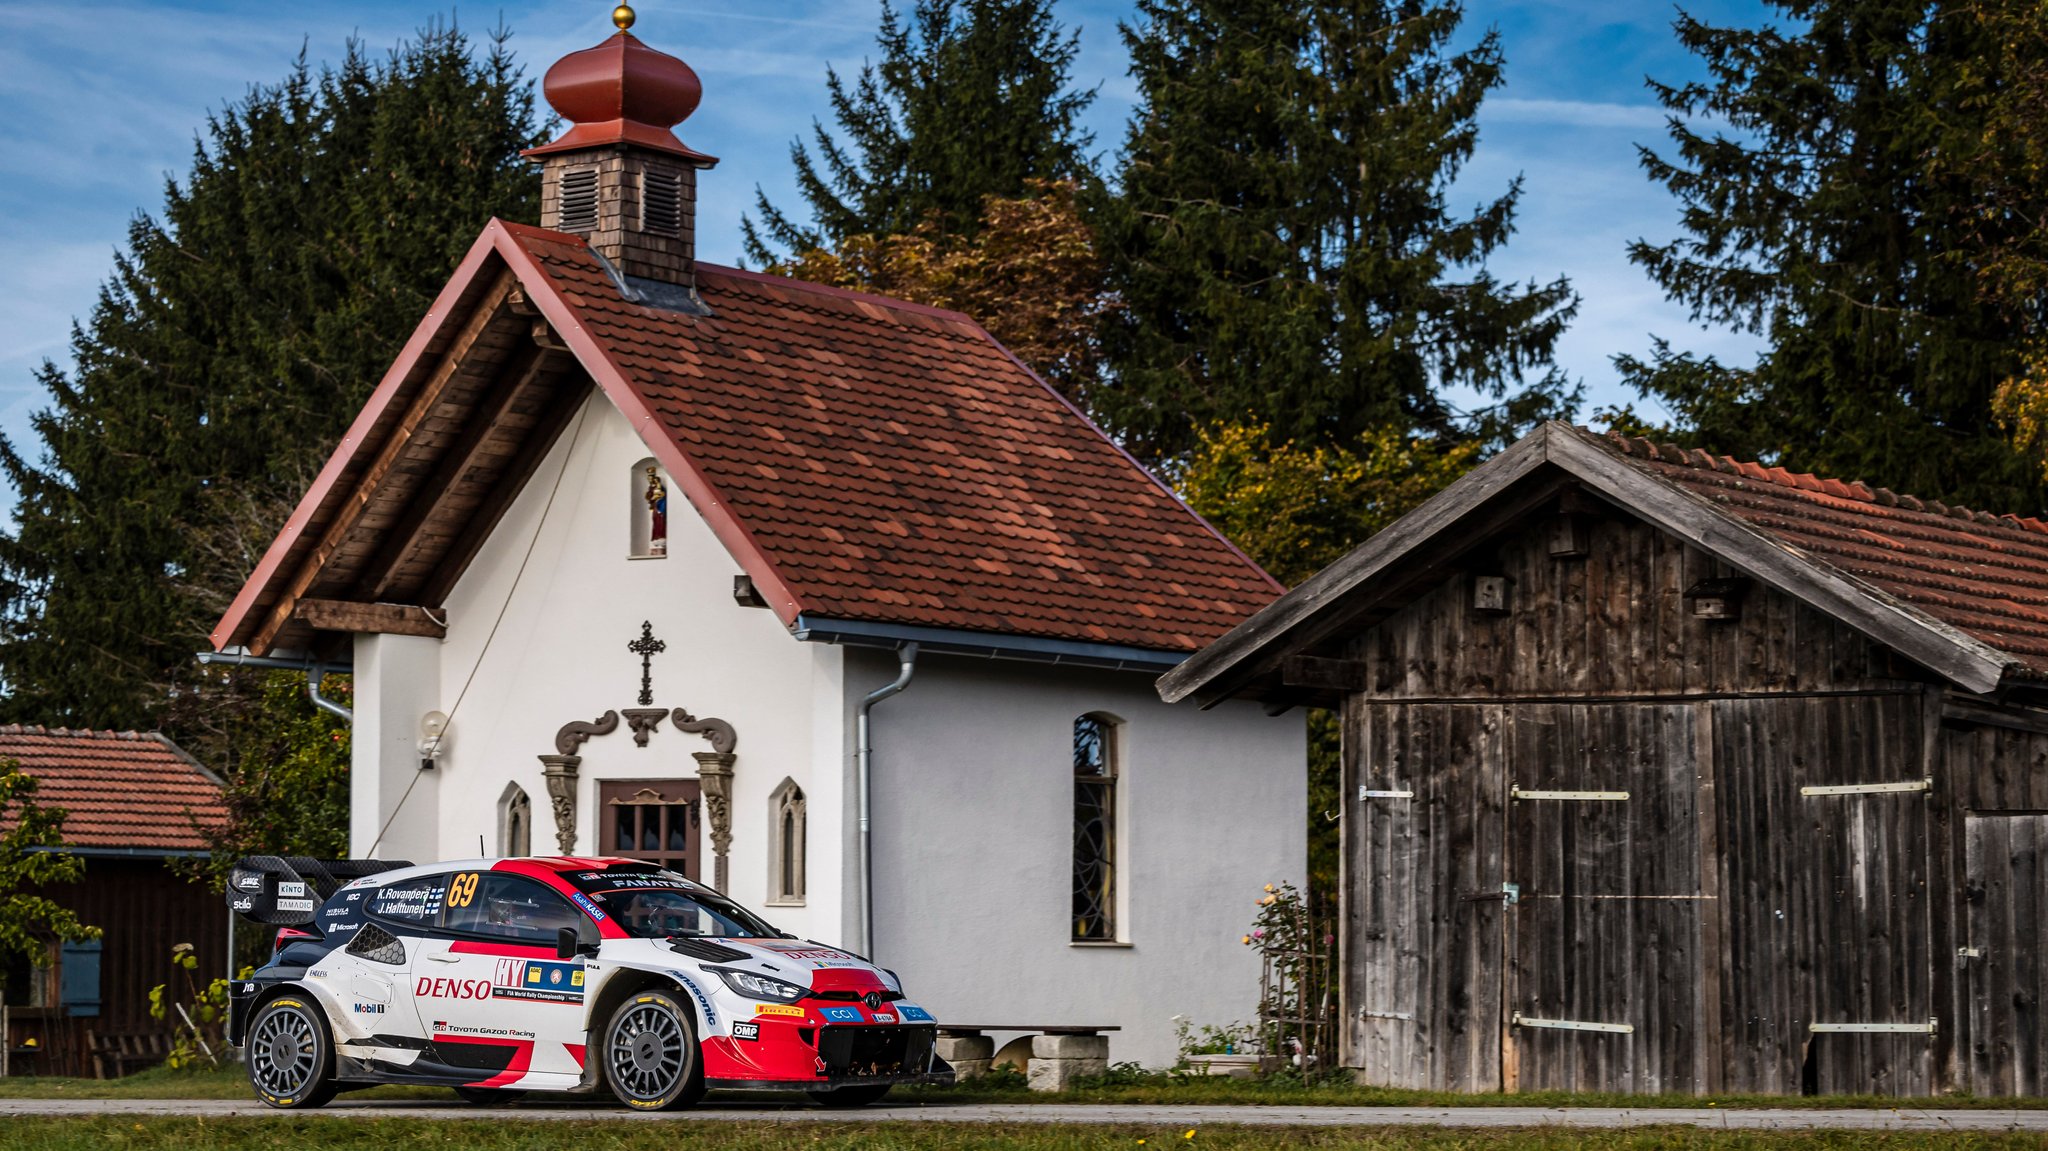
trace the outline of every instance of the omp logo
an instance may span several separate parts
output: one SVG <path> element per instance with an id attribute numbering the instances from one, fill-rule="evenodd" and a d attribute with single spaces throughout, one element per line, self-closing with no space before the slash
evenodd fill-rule
<path id="1" fill-rule="evenodd" d="M 751 1022 L 734 1022 L 731 1035 L 738 1040 L 755 1041 L 759 1039 L 759 1024 Z"/>
<path id="2" fill-rule="evenodd" d="M 488 980 L 470 980 L 422 977 L 416 983 L 415 994 L 420 997 L 450 999 L 489 999 L 492 993 L 492 983 Z"/>
<path id="3" fill-rule="evenodd" d="M 386 1005 L 375 1003 L 355 1003 L 352 1007 L 353 1012 L 359 1014 L 373 1014 L 380 1015 L 386 1012 Z"/>

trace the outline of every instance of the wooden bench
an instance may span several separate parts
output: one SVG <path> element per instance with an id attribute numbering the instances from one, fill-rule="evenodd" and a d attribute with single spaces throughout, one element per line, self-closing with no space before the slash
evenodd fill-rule
<path id="1" fill-rule="evenodd" d="M 96 1077 L 102 1079 L 119 1078 L 163 1062 L 168 1056 L 173 1045 L 173 1036 L 163 1032 L 105 1035 L 86 1032 L 87 1044 L 93 1060 Z"/>
<path id="2" fill-rule="evenodd" d="M 953 1066 L 959 1079 L 966 1080 L 986 1074 L 998 1058 L 988 1032 L 1015 1032 L 1024 1034 L 1003 1049 L 1007 1053 L 1019 1044 L 1029 1044 L 1025 1071 L 1032 1090 L 1061 1091 L 1078 1077 L 1104 1074 L 1108 1069 L 1108 1033 L 1122 1029 L 1116 1025 L 1008 1025 L 948 1023 L 937 1026 L 937 1054 Z"/>

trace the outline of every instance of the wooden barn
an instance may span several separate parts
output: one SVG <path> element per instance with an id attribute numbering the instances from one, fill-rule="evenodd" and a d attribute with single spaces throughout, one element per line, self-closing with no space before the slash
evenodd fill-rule
<path id="1" fill-rule="evenodd" d="M 220 780 L 160 733 L 117 732 L 0 725 L 0 762 L 11 761 L 37 780 L 36 803 L 65 811 L 63 851 L 85 859 L 84 879 L 36 891 L 102 929 L 101 939 L 82 943 L 49 942 L 44 963 L 31 964 L 11 955 L 0 958 L 0 1034 L 7 1044 L 0 1068 L 12 1075 L 118 1076 L 160 1060 L 169 1047 L 173 1024 L 150 1018 L 149 991 L 158 984 L 179 982 L 171 963 L 173 946 L 186 942 L 197 948 L 202 965 L 194 977 L 202 984 L 225 973 L 229 917 L 217 889 L 174 868 L 174 861 L 204 859 L 227 816 Z"/>
<path id="2" fill-rule="evenodd" d="M 1341 708 L 1344 736 L 1341 1051 L 1366 1083 L 1475 1091 L 2048 1093 L 2048 525 L 1554 424 L 1541 428 L 1165 676 L 1160 694 L 1210 705 L 1232 697 Z"/>

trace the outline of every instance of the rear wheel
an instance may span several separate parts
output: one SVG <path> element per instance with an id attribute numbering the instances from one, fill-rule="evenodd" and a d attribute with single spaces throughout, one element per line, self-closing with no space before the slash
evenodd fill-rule
<path id="1" fill-rule="evenodd" d="M 318 1108 L 331 1100 L 337 1088 L 331 1076 L 332 1044 L 323 1012 L 309 1000 L 284 995 L 265 1004 L 252 1021 L 245 1049 L 245 1060 L 251 1084 L 259 1098 L 269 1106 L 282 1109 Z"/>
<path id="2" fill-rule="evenodd" d="M 812 1100 L 825 1107 L 834 1109 L 863 1107 L 879 1101 L 890 1092 L 890 1084 L 877 1085 L 844 1087 L 830 1090 L 811 1091 L 807 1093 Z"/>
<path id="3" fill-rule="evenodd" d="M 527 1092 L 520 1090 L 460 1086 L 452 1089 L 463 1101 L 475 1105 L 501 1105 L 515 1102 L 523 1098 Z"/>
<path id="4" fill-rule="evenodd" d="M 693 1028 L 691 1012 L 673 996 L 660 990 L 647 990 L 631 996 L 614 1011 L 604 1033 L 603 1068 L 606 1081 L 616 1098 L 639 1110 L 671 1110 L 693 1105 L 704 1093 L 701 1054 Z"/>

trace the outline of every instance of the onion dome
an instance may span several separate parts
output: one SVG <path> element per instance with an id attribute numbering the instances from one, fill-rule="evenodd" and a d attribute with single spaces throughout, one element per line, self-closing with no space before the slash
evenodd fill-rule
<path id="1" fill-rule="evenodd" d="M 572 126 L 556 141 L 523 153 L 531 157 L 591 148 L 628 144 L 675 155 L 703 168 L 716 164 L 716 158 L 689 149 L 672 130 L 694 112 L 703 93 L 699 77 L 684 61 L 646 46 L 628 31 L 635 17 L 631 8 L 621 4 L 613 16 L 619 32 L 599 45 L 567 55 L 555 63 L 544 76 L 543 90 L 548 103 Z"/>

